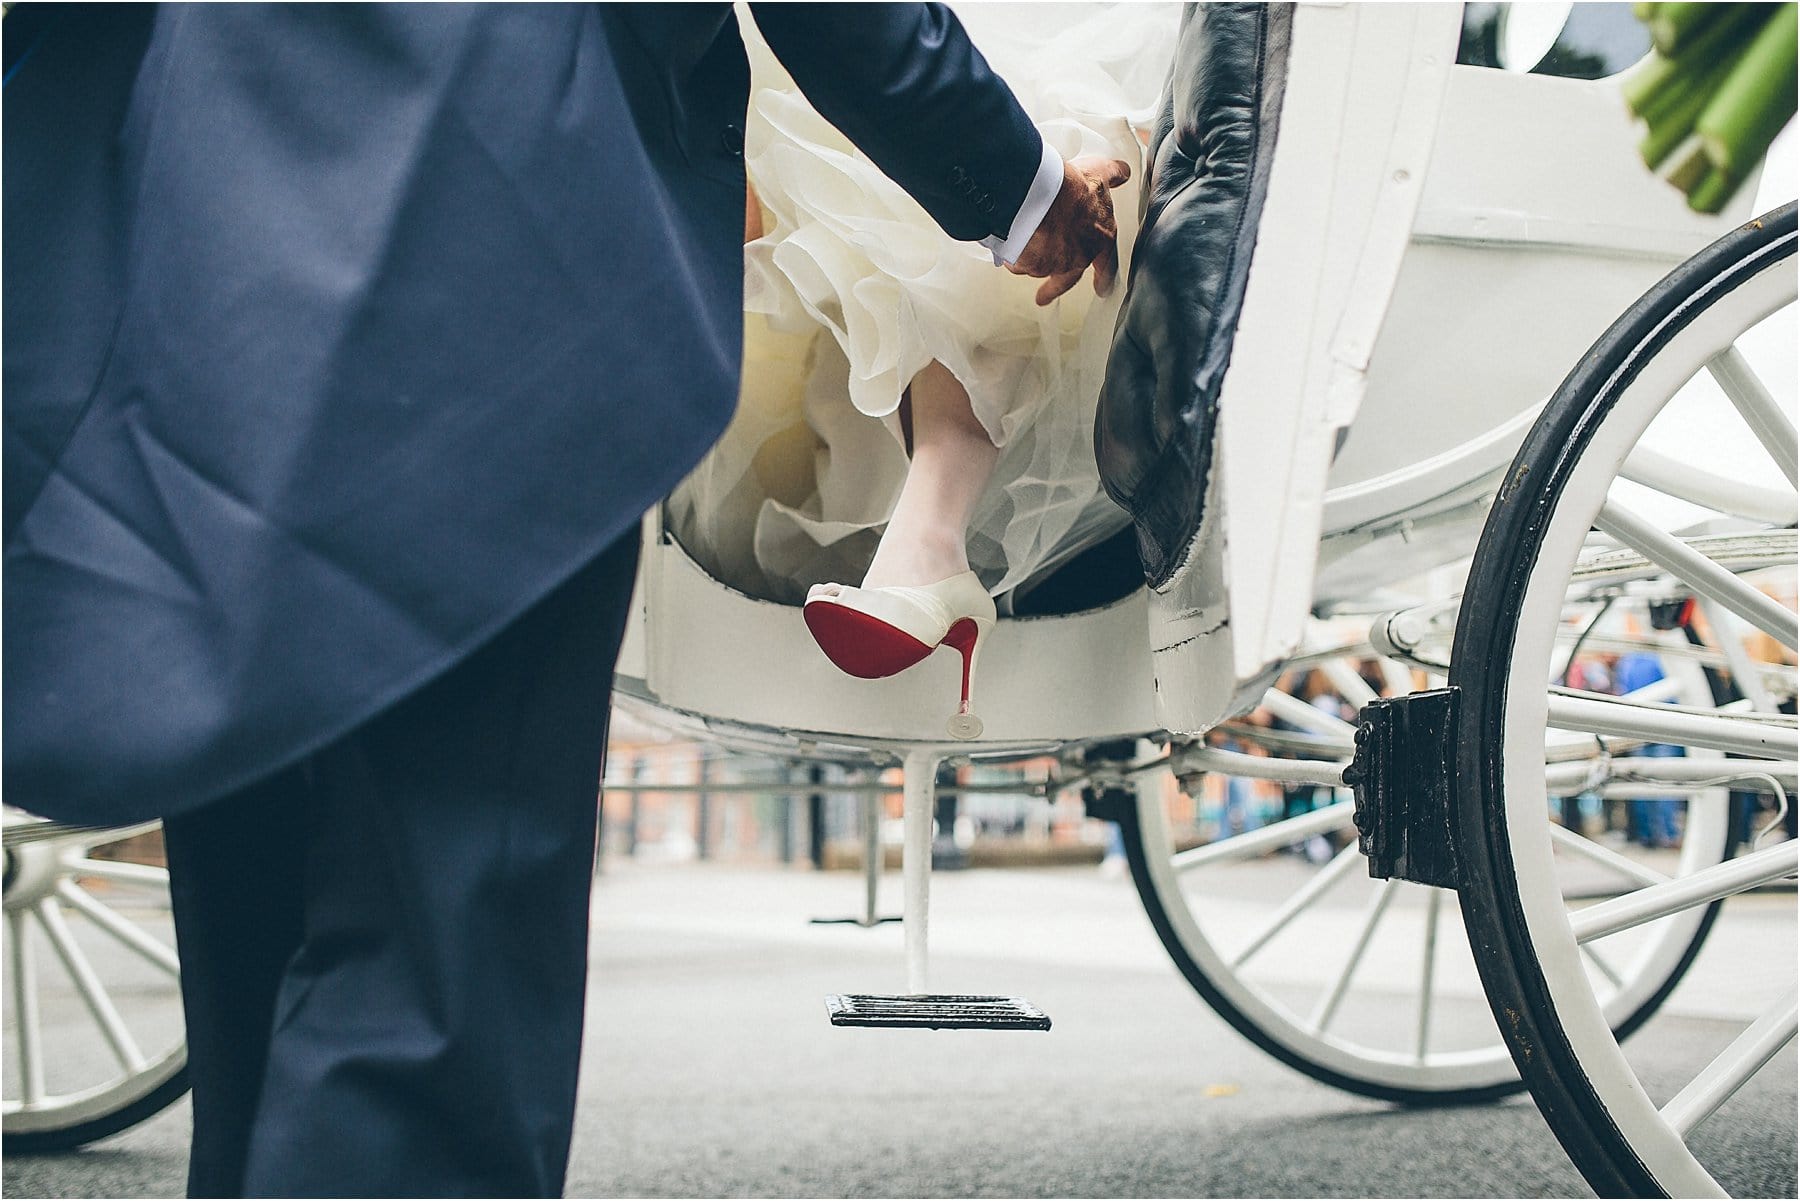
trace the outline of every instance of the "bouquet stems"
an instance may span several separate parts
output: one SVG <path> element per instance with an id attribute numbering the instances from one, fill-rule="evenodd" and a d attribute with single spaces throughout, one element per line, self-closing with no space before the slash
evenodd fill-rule
<path id="1" fill-rule="evenodd" d="M 1796 112 L 1796 74 L 1800 61 L 1796 38 L 1800 36 L 1800 11 L 1792 4 L 1780 5 L 1720 86 L 1711 101 L 1697 117 L 1695 126 L 1709 157 L 1718 169 L 1741 179 L 1762 156 L 1784 123 Z"/>
<path id="2" fill-rule="evenodd" d="M 1692 86 L 1698 73 L 1735 57 L 1753 34 L 1763 5 L 1747 3 L 1711 5 L 1718 12 L 1703 30 L 1671 57 L 1654 52 L 1644 66 L 1627 77 L 1622 86 L 1628 104 L 1632 111 L 1647 120 L 1655 121 L 1658 106 L 1666 110 L 1670 102 Z"/>
<path id="3" fill-rule="evenodd" d="M 1714 169 L 1696 139 L 1692 144 L 1688 154 L 1684 155 L 1666 175 L 1668 181 L 1684 193 L 1692 193 Z"/>
<path id="4" fill-rule="evenodd" d="M 1688 194 L 1690 207 L 1697 211 L 1710 213 L 1719 211 L 1742 181 L 1715 166 Z"/>
<path id="5" fill-rule="evenodd" d="M 1687 195 L 1690 207 L 1702 212 L 1717 212 L 1730 200 L 1796 109 L 1797 38 L 1800 34 L 1795 3 L 1677 3 L 1634 3 L 1633 13 L 1649 27 L 1655 49 L 1650 58 L 1621 84 L 1630 111 L 1644 120 L 1647 129 L 1639 150 L 1650 169 L 1661 167 L 1680 147 L 1689 147 L 1665 177 Z"/>
<path id="6" fill-rule="evenodd" d="M 1727 61 L 1712 66 L 1703 77 L 1687 77 L 1682 86 L 1666 89 L 1673 101 L 1645 114 L 1649 132 L 1639 147 L 1645 164 L 1653 170 L 1659 167 L 1671 152 L 1692 134 L 1697 120 L 1711 101 L 1714 93 L 1732 67 Z"/>
<path id="7" fill-rule="evenodd" d="M 1695 37 L 1719 16 L 1717 4 L 1701 2 L 1662 3 L 1654 6 L 1648 24 L 1656 50 L 1666 56 L 1674 56 L 1684 43 Z"/>

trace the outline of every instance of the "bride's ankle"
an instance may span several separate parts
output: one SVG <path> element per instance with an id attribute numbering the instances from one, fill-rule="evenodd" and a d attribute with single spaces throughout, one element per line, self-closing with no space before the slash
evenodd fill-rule
<path id="1" fill-rule="evenodd" d="M 934 583 L 969 570 L 965 544 L 962 536 L 933 534 L 925 537 L 913 536 L 884 537 L 863 582 L 864 587 L 921 586 Z"/>

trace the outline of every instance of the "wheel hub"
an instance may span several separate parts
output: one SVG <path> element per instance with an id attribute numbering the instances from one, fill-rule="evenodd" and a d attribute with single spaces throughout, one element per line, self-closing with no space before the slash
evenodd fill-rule
<path id="1" fill-rule="evenodd" d="M 8 912 L 29 907 L 53 893 L 63 870 L 63 850 L 53 842 L 21 843 L 5 849 L 4 910 Z"/>

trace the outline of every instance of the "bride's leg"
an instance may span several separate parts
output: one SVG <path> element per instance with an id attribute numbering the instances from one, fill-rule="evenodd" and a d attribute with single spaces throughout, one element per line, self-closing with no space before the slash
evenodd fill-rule
<path id="1" fill-rule="evenodd" d="M 974 414 L 968 394 L 950 372 L 935 360 L 916 376 L 910 385 L 912 458 L 902 492 L 863 584 L 867 587 L 930 584 L 967 570 L 966 529 L 975 505 L 991 477 L 999 452 Z"/>
<path id="2" fill-rule="evenodd" d="M 750 181 L 746 178 L 746 201 L 744 235 L 744 242 L 748 243 L 762 237 L 764 233 L 763 217 L 758 195 Z"/>

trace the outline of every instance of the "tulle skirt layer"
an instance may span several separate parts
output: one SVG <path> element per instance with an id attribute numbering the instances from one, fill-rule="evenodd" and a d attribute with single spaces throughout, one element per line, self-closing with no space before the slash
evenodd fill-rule
<path id="1" fill-rule="evenodd" d="M 975 414 L 1001 452 L 995 475 L 970 524 L 970 564 L 995 595 L 1027 585 L 1127 521 L 1099 486 L 1092 445 L 1094 410 L 1135 233 L 1145 130 L 1163 85 L 1179 17 L 1177 5 L 986 4 L 957 9 L 974 41 L 1015 92 L 1048 142 L 1066 158 L 1103 153 L 1132 163 L 1134 181 L 1113 195 L 1120 226 L 1121 287 L 1099 299 L 1087 282 L 1046 308 L 1035 305 L 1037 282 L 997 268 L 985 248 L 949 240 L 917 205 L 808 105 L 741 12 L 754 79 L 746 129 L 746 169 L 762 207 L 764 235 L 746 246 L 744 375 L 739 411 L 718 445 L 670 498 L 674 534 L 710 573 L 744 592 L 794 604 L 815 581 L 860 581 L 905 478 L 907 459 L 898 410 L 909 381 L 935 358 L 969 391 Z"/>

